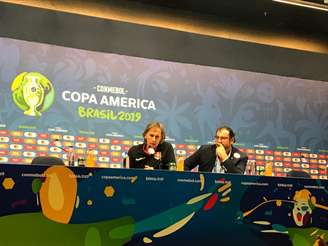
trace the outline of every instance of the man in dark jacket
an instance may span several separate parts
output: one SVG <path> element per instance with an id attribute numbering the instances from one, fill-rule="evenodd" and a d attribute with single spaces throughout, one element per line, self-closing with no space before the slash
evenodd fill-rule
<path id="1" fill-rule="evenodd" d="M 202 145 L 198 150 L 185 160 L 185 170 L 190 170 L 198 166 L 198 171 L 212 172 L 223 173 L 233 173 L 244 174 L 248 158 L 247 154 L 242 152 L 233 146 L 233 144 L 235 141 L 235 135 L 232 129 L 228 126 L 224 126 L 217 129 L 215 137 L 215 144 L 209 145 Z"/>
<path id="2" fill-rule="evenodd" d="M 175 158 L 174 150 L 171 144 L 165 141 L 165 134 L 164 127 L 161 123 L 157 122 L 150 122 L 146 127 L 143 133 L 144 143 L 131 147 L 128 152 L 129 162 L 129 167 L 132 168 L 157 169 L 169 169 L 169 164 L 175 164 L 176 161 Z"/>

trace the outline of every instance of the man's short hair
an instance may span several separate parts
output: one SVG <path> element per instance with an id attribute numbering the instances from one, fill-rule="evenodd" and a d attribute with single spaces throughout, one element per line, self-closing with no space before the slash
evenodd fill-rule
<path id="1" fill-rule="evenodd" d="M 234 131 L 228 126 L 222 126 L 218 128 L 217 127 L 216 133 L 222 130 L 227 130 L 229 133 L 229 137 L 234 140 L 232 141 L 235 142 L 236 142 L 236 139 Z"/>
<path id="2" fill-rule="evenodd" d="M 161 132 L 161 138 L 160 142 L 161 144 L 164 140 L 166 136 L 165 135 L 164 125 L 162 123 L 158 122 L 151 122 L 149 123 L 148 123 L 143 133 L 143 135 L 144 139 L 146 135 L 151 128 L 156 127 L 160 128 Z"/>

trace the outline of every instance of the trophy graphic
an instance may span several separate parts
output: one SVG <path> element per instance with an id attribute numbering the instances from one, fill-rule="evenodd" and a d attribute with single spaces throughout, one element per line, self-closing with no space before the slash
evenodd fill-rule
<path id="1" fill-rule="evenodd" d="M 13 99 L 15 103 L 20 109 L 24 111 L 24 114 L 29 116 L 40 117 L 44 111 L 48 109 L 53 104 L 55 96 L 54 90 L 52 85 L 50 81 L 46 77 L 39 73 L 33 72 L 23 72 L 16 77 L 12 83 L 11 87 Z"/>
<path id="2" fill-rule="evenodd" d="M 33 76 L 27 76 L 25 77 L 27 81 L 25 84 L 23 88 L 23 96 L 26 103 L 29 107 L 29 109 L 25 111 L 24 110 L 24 114 L 32 116 L 41 116 L 41 113 L 36 109 L 43 103 L 44 97 L 44 91 L 42 87 L 38 81 L 38 78 Z"/>

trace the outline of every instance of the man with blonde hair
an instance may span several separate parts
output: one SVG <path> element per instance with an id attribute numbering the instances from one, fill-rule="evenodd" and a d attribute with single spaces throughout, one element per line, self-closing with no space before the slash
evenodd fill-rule
<path id="1" fill-rule="evenodd" d="M 150 122 L 146 127 L 143 133 L 144 143 L 131 147 L 128 152 L 129 162 L 130 168 L 158 169 L 168 169 L 170 163 L 174 163 L 176 162 L 173 148 L 171 144 L 165 141 L 165 132 L 163 124 L 156 122 Z"/>

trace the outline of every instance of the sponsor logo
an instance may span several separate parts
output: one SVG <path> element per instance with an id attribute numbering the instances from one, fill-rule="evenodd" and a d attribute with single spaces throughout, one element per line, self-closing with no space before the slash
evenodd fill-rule
<path id="1" fill-rule="evenodd" d="M 186 151 L 184 150 L 177 150 L 176 153 L 178 155 L 186 155 Z"/>
<path id="2" fill-rule="evenodd" d="M 111 149 L 112 150 L 118 151 L 121 150 L 121 146 L 117 145 L 113 145 L 110 147 Z"/>
<path id="3" fill-rule="evenodd" d="M 263 155 L 264 154 L 264 150 L 256 150 L 255 153 L 258 154 Z"/>
<path id="4" fill-rule="evenodd" d="M 110 152 L 108 151 L 100 151 L 99 154 L 101 156 L 109 156 L 110 154 Z"/>
<path id="5" fill-rule="evenodd" d="M 63 150 L 57 147 L 50 147 L 50 152 L 51 152 L 59 153 Z"/>
<path id="6" fill-rule="evenodd" d="M 38 135 L 34 132 L 24 132 L 24 137 L 33 138 L 34 138 Z"/>
<path id="7" fill-rule="evenodd" d="M 88 140 L 87 141 L 91 143 L 97 143 L 97 138 L 91 137 L 86 139 Z"/>
<path id="8" fill-rule="evenodd" d="M 23 145 L 19 144 L 10 144 L 10 149 L 20 150 L 23 149 Z"/>
<path id="9" fill-rule="evenodd" d="M 291 156 L 291 152 L 283 152 L 283 156 Z"/>
<path id="10" fill-rule="evenodd" d="M 87 145 L 85 144 L 87 143 L 77 142 L 76 141 L 75 146 L 78 148 L 86 148 Z"/>
<path id="11" fill-rule="evenodd" d="M 121 143 L 121 140 L 115 139 L 113 139 L 112 142 L 113 145 L 116 145 Z"/>
<path id="12" fill-rule="evenodd" d="M 100 144 L 99 147 L 100 150 L 109 150 L 109 145 Z"/>
<path id="13" fill-rule="evenodd" d="M 130 140 L 124 140 L 123 139 L 122 144 L 127 145 L 132 145 L 132 141 Z"/>
<path id="14" fill-rule="evenodd" d="M 110 158 L 109 160 L 109 157 L 106 157 L 102 156 L 100 158 L 99 156 L 99 161 L 102 162 L 109 162 Z"/>
<path id="15" fill-rule="evenodd" d="M 0 163 L 4 163 L 8 162 L 8 158 L 6 157 L 0 157 Z"/>
<path id="16" fill-rule="evenodd" d="M 34 152 L 25 151 L 24 153 L 23 151 L 23 156 L 26 157 L 35 157 L 36 155 L 36 153 Z"/>
<path id="17" fill-rule="evenodd" d="M 122 162 L 122 158 L 120 157 L 112 157 L 111 160 L 112 162 L 117 163 L 121 163 Z M 109 164 L 112 165 L 114 164 Z"/>
<path id="18" fill-rule="evenodd" d="M 42 145 L 49 145 L 49 140 L 45 140 L 39 139 L 41 140 L 37 140 L 37 144 Z"/>
<path id="19" fill-rule="evenodd" d="M 88 149 L 93 149 L 98 148 L 98 145 L 94 143 L 90 143 L 89 145 L 88 143 Z"/>
<path id="20" fill-rule="evenodd" d="M 38 136 L 38 138 L 46 139 L 49 138 L 49 134 L 45 133 L 39 133 Z"/>
<path id="21" fill-rule="evenodd" d="M 75 139 L 75 137 L 71 135 L 64 135 L 63 138 L 63 140 L 68 141 L 74 141 Z"/>
<path id="22" fill-rule="evenodd" d="M 282 167 L 283 165 L 283 163 L 281 162 L 274 162 L 274 165 L 278 167 Z"/>
<path id="23" fill-rule="evenodd" d="M 100 138 L 99 141 L 99 143 L 104 144 L 109 144 L 110 143 L 110 139 L 106 138 Z"/>
<path id="24" fill-rule="evenodd" d="M 76 136 L 76 140 L 79 141 L 84 142 L 82 141 L 86 141 L 87 137 L 81 136 Z"/>
<path id="25" fill-rule="evenodd" d="M 10 134 L 14 137 L 18 137 L 23 136 L 23 132 L 19 131 L 11 131 Z"/>
<path id="26" fill-rule="evenodd" d="M 0 137 L 0 142 L 9 142 L 9 138 L 7 137 Z"/>

